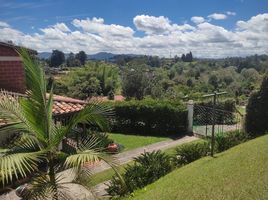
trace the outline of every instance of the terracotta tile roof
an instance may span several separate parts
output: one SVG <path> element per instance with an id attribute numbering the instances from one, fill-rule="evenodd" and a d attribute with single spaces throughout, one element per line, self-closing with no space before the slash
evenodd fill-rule
<path id="1" fill-rule="evenodd" d="M 53 95 L 54 104 L 53 105 L 52 111 L 54 116 L 58 116 L 68 114 L 74 113 L 79 111 L 83 109 L 87 103 L 87 102 L 80 100 L 62 96 L 57 95 Z M 8 92 L 11 96 L 14 96 L 27 97 L 27 95 L 18 93 Z M 0 125 L 4 123 L 3 120 L 0 119 Z M 48 93 L 47 96 L 49 95 Z"/>
<path id="2" fill-rule="evenodd" d="M 66 97 L 60 96 L 54 96 L 54 103 L 52 111 L 53 111 L 53 115 L 59 115 L 68 114 L 72 113 L 77 112 L 83 109 L 86 104 L 86 102 L 79 100 Z"/>

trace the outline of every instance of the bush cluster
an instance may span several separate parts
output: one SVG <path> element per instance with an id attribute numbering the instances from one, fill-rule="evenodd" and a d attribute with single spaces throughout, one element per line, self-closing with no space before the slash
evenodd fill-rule
<path id="1" fill-rule="evenodd" d="M 115 117 L 111 123 L 112 131 L 121 133 L 125 133 L 149 135 L 162 135 L 179 134 L 177 133 L 184 134 L 187 129 L 187 109 L 182 103 L 178 102 L 172 102 L 168 101 L 158 100 L 145 99 L 140 101 L 134 100 L 129 101 L 119 102 L 112 103 L 115 113 Z"/>
<path id="2" fill-rule="evenodd" d="M 249 137 L 246 133 L 239 131 L 229 131 L 231 132 L 221 133 L 217 134 L 215 138 L 216 145 L 217 151 L 217 152 L 221 152 L 227 150 L 232 147 L 247 141 L 249 138 Z"/>
<path id="3" fill-rule="evenodd" d="M 176 149 L 176 155 L 174 159 L 176 165 L 179 166 L 187 164 L 192 162 L 198 159 L 207 155 L 210 151 L 210 145 L 208 141 L 204 140 L 201 141 L 193 142 L 181 145 Z"/>
<path id="4" fill-rule="evenodd" d="M 111 181 L 107 190 L 108 194 L 112 196 L 123 196 L 130 193 L 139 188 L 142 188 L 147 185 L 155 181 L 168 173 L 172 170 L 172 163 L 170 157 L 160 151 L 155 151 L 151 152 L 146 152 L 142 154 L 138 157 L 134 159 L 134 165 L 128 165 L 123 175 L 123 179 L 124 185 L 118 176 L 114 176 Z"/>
<path id="5" fill-rule="evenodd" d="M 268 75 L 266 75 L 263 80 L 261 87 L 259 91 L 251 95 L 250 100 L 249 98 L 248 104 L 246 110 L 246 117 L 245 122 L 246 128 L 246 132 L 250 134 L 250 136 L 255 137 L 263 134 L 267 131 L 268 131 L 268 84 Z"/>

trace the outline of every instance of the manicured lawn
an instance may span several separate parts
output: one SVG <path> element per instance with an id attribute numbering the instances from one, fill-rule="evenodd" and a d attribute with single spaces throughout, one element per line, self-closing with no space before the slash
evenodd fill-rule
<path id="1" fill-rule="evenodd" d="M 145 200 L 149 200 L 153 199 L 158 200 L 164 200 L 168 199 L 173 200 L 185 199 L 198 200 L 209 199 L 218 200 L 222 199 L 227 200 L 242 199 L 268 199 L 268 135 L 264 136 L 240 145 L 220 154 L 217 154 L 215 158 L 206 157 L 192 163 L 176 170 L 143 189 L 135 192 L 132 199 Z"/>
<path id="2" fill-rule="evenodd" d="M 121 144 L 125 147 L 124 150 L 125 151 L 148 145 L 151 144 L 167 140 L 171 140 L 170 138 L 166 137 L 147 136 L 133 135 L 122 134 L 116 133 L 109 133 L 109 137 L 115 141 L 117 143 Z"/>

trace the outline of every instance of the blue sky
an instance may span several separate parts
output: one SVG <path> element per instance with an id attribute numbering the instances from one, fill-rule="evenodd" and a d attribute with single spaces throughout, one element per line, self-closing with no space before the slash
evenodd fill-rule
<path id="1" fill-rule="evenodd" d="M 248 23 L 251 18 L 258 15 L 258 19 L 249 23 L 262 23 L 263 27 L 262 31 L 266 31 L 266 25 L 267 21 L 265 13 L 268 13 L 268 0 L 189 0 L 185 1 L 173 0 L 80 0 L 62 0 L 24 1 L 0 0 L 0 27 L 0 40 L 7 40 L 9 36 L 14 42 L 36 48 L 40 51 L 45 51 L 56 48 L 69 51 L 77 51 L 79 48 L 85 50 L 89 53 L 93 53 L 97 51 L 110 51 L 116 53 L 120 53 L 124 52 L 124 45 L 115 43 L 109 47 L 108 41 L 111 40 L 121 41 L 120 37 L 108 37 L 107 33 L 114 33 L 113 27 L 120 32 L 121 30 L 127 34 L 129 39 L 122 39 L 125 44 L 140 42 L 139 46 L 131 50 L 131 44 L 125 46 L 126 52 L 133 53 L 142 52 L 147 54 L 150 52 L 157 55 L 169 55 L 169 53 L 164 53 L 171 49 L 179 53 L 193 49 L 196 53 L 202 57 L 209 57 L 209 52 L 203 54 L 198 51 L 204 47 L 195 50 L 192 42 L 197 42 L 202 43 L 206 37 L 212 41 L 218 47 L 213 50 L 225 49 L 219 44 L 226 43 L 225 39 L 220 37 L 226 32 L 237 33 L 240 28 L 239 34 L 234 35 L 233 42 L 236 38 L 241 37 L 240 32 L 242 32 L 239 21 Z M 51 39 L 59 42 L 64 40 L 79 37 L 80 43 L 74 48 L 63 45 L 51 45 Z M 244 24 L 241 28 L 250 32 L 244 39 L 245 45 L 240 41 L 235 41 L 234 46 L 240 46 L 251 47 L 253 44 L 246 44 L 249 35 L 254 35 L 249 26 Z M 182 40 L 177 44 L 185 46 L 181 49 L 174 48 L 173 44 L 164 45 L 165 41 L 171 41 L 171 36 L 175 39 Z M 61 24 L 61 28 L 65 25 L 69 30 L 62 30 L 62 38 L 50 35 L 59 30 L 49 30 L 52 29 L 61 29 L 55 24 Z M 236 54 L 243 55 L 254 53 L 255 50 L 242 52 L 240 47 Z M 41 38 L 47 40 L 47 48 L 42 44 L 36 44 Z M 265 53 L 267 50 L 267 46 L 261 46 L 261 52 L 256 53 Z M 200 39 L 196 41 L 190 41 L 190 36 L 195 36 Z M 180 26 L 186 25 L 190 26 L 183 31 Z M 162 44 L 156 44 L 153 40 L 162 40 Z M 98 24 L 98 30 L 87 27 L 95 27 L 96 23 Z M 212 30 L 214 30 L 213 34 L 203 35 Z M 88 45 L 82 45 L 82 37 Z M 255 44 L 254 49 L 259 49 L 259 44 Z M 219 41 L 215 42 L 219 34 Z M 223 35 L 228 39 L 229 35 Z M 226 56 L 226 53 L 218 57 Z M 73 20 L 78 20 L 75 24 Z M 91 46 L 96 46 L 93 48 L 88 48 Z M 161 22 L 162 27 L 158 26 Z M 179 26 L 179 29 L 174 27 Z"/>

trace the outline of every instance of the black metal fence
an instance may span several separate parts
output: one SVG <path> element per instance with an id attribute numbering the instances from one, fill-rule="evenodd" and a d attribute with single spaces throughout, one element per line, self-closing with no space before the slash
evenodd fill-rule
<path id="1" fill-rule="evenodd" d="M 219 109 L 207 106 L 195 105 L 194 106 L 193 127 L 193 132 L 196 134 L 207 137 L 211 136 L 212 132 L 213 125 L 214 123 L 214 128 L 215 134 L 220 133 L 229 132 L 227 131 L 241 130 L 242 128 L 243 120 L 243 116 L 241 113 L 234 111 L 236 112 L 232 112 L 225 110 Z"/>

